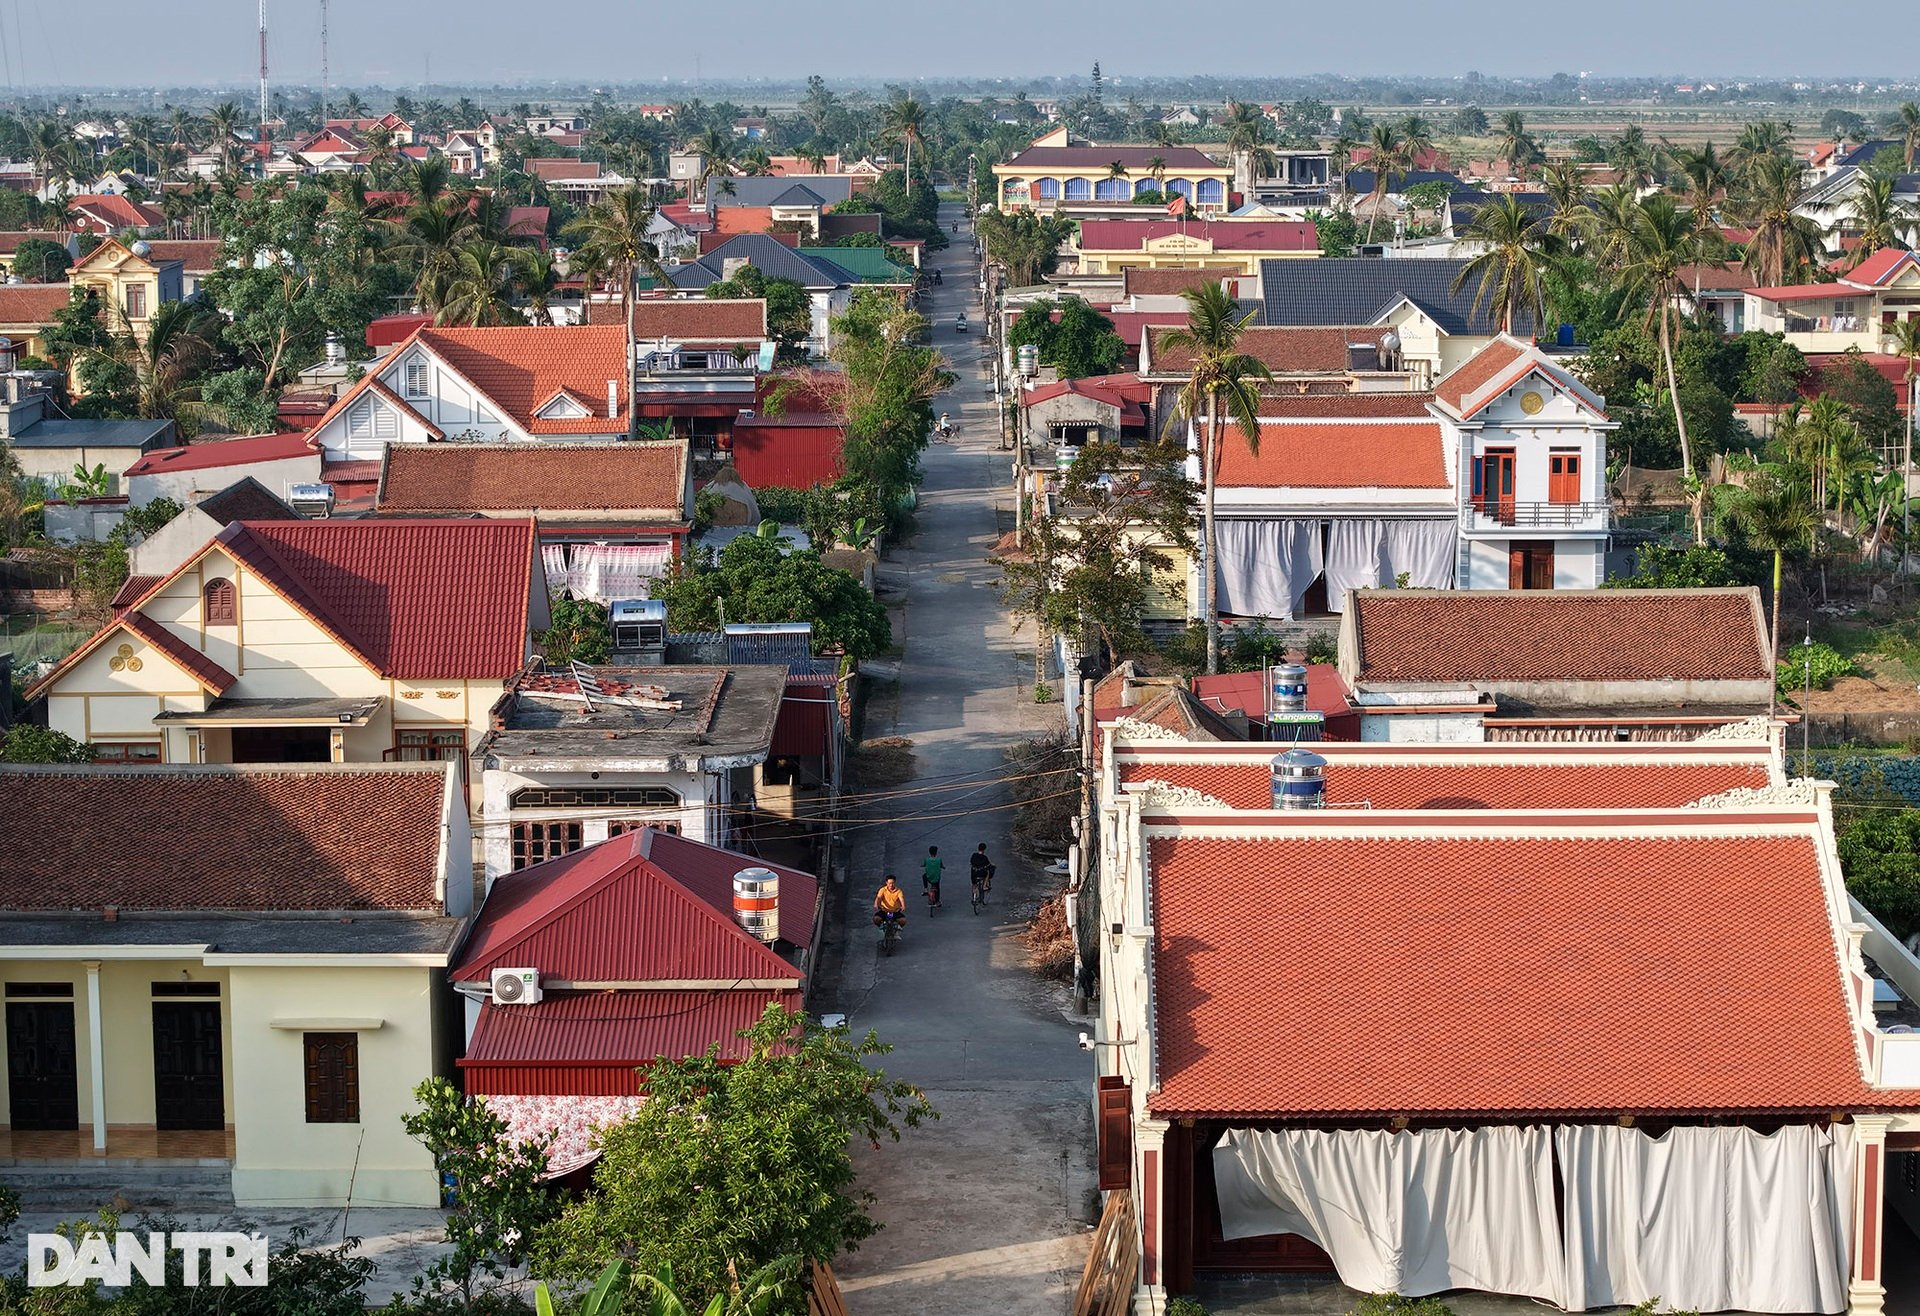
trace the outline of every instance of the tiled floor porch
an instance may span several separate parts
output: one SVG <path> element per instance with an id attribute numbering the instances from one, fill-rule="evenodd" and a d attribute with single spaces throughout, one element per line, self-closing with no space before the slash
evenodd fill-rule
<path id="1" fill-rule="evenodd" d="M 13 1130 L 0 1126 L 0 1164 L 23 1161 L 85 1163 L 128 1160 L 197 1163 L 213 1161 L 230 1162 L 234 1156 L 234 1134 L 231 1126 L 223 1130 L 157 1130 L 149 1126 L 108 1126 L 105 1153 L 95 1149 L 92 1128 L 44 1131 Z"/>

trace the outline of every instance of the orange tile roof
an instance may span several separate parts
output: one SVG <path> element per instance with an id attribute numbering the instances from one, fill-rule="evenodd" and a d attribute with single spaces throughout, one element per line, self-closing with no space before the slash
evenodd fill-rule
<path id="1" fill-rule="evenodd" d="M 1261 388 L 1260 414 L 1263 418 L 1280 419 L 1321 420 L 1353 418 L 1428 418 L 1428 405 L 1435 398 L 1431 392 L 1327 393 L 1299 394 L 1292 385 L 1281 384 Z"/>
<path id="2" fill-rule="evenodd" d="M 1260 361 L 1276 374 L 1316 372 L 1346 372 L 1349 368 L 1349 344 L 1364 344 L 1377 349 L 1381 339 L 1394 330 L 1389 326 L 1249 326 L 1242 331 L 1237 348 Z M 1175 327 L 1155 327 L 1146 330 L 1152 337 L 1151 355 L 1155 374 L 1183 374 L 1191 368 L 1192 354 L 1188 349 L 1162 347 L 1161 339 Z M 1364 369 L 1377 369 L 1377 361 L 1368 363 Z"/>
<path id="3" fill-rule="evenodd" d="M 517 426 L 531 434 L 597 434 L 626 430 L 630 371 L 625 333 L 616 326 L 511 326 L 476 328 L 421 328 L 416 340 L 461 374 Z M 539 419 L 532 414 L 561 389 L 571 389 L 584 398 L 598 400 L 594 415 L 577 419 Z M 605 416 L 608 381 L 615 381 L 619 405 L 617 416 Z"/>
<path id="4" fill-rule="evenodd" d="M 636 341 L 642 343 L 663 338 L 673 341 L 724 344 L 728 345 L 764 339 L 767 335 L 766 299 L 744 298 L 695 298 L 642 298 L 633 304 L 633 330 Z M 591 324 L 619 324 L 618 303 L 593 303 L 589 311 Z"/>
<path id="5" fill-rule="evenodd" d="M 165 215 L 157 209 L 115 194 L 79 194 L 70 198 L 67 204 L 67 213 L 71 216 L 78 214 L 91 217 L 111 230 L 152 227 L 165 223 Z"/>
<path id="6" fill-rule="evenodd" d="M 1439 422 L 1431 420 L 1272 421 L 1260 420 L 1261 441 L 1257 455 L 1237 428 L 1227 428 L 1217 484 L 1223 488 L 1370 488 L 1443 489 L 1449 487 Z"/>
<path id="7" fill-rule="evenodd" d="M 1436 824 L 1362 829 L 1291 825 L 1254 838 L 1160 837 L 1149 839 L 1159 1087 L 1148 1099 L 1156 1116 L 1583 1115 L 1858 1109 L 1911 1102 L 1915 1094 L 1873 1093 L 1861 1073 L 1810 816 L 1797 834 L 1757 835 L 1681 814 L 1691 829 L 1650 837 L 1644 813 L 1554 830 Z"/>
<path id="8" fill-rule="evenodd" d="M 1688 680 L 1765 681 L 1771 675 L 1756 589 L 1548 591 L 1355 591 L 1352 616 L 1359 638 L 1362 682 L 1635 681 Z"/>
<path id="9" fill-rule="evenodd" d="M 45 326 L 53 324 L 56 312 L 68 306 L 71 300 L 70 284 L 68 283 L 0 285 L 0 326 Z"/>
<path id="10" fill-rule="evenodd" d="M 618 513 L 629 519 L 679 524 L 686 520 L 685 498 L 687 451 L 683 441 L 606 444 L 543 443 L 390 445 L 386 450 L 377 503 L 380 512 L 421 514 L 516 511 L 535 515 L 587 511 Z"/>
<path id="11" fill-rule="evenodd" d="M 1467 398 L 1511 369 L 1529 353 L 1525 346 L 1512 339 L 1502 338 L 1496 340 L 1439 381 L 1435 391 L 1438 399 L 1457 411 L 1463 407 Z"/>
<path id="12" fill-rule="evenodd" d="M 306 434 L 277 433 L 232 438 L 154 450 L 144 455 L 124 472 L 128 476 L 152 475 L 173 471 L 209 469 L 316 456 Z"/>

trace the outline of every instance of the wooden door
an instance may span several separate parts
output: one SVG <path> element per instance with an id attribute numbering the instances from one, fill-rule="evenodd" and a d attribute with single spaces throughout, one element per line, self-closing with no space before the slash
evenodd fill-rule
<path id="1" fill-rule="evenodd" d="M 161 1001 L 153 1003 L 156 1127 L 161 1130 L 222 1129 L 225 1124 L 220 1008 L 218 1001 Z"/>
<path id="2" fill-rule="evenodd" d="M 6 1006 L 6 1035 L 11 1126 L 15 1130 L 72 1130 L 78 1128 L 78 1096 L 74 1006 L 71 1001 L 9 1001 Z"/>
<path id="3" fill-rule="evenodd" d="M 1581 458 L 1579 453 L 1554 451 L 1549 454 L 1548 500 L 1555 504 L 1576 504 L 1582 501 L 1580 485 Z"/>
<path id="4" fill-rule="evenodd" d="M 1549 590 L 1554 588 L 1554 547 L 1552 541 L 1514 541 L 1509 547 L 1509 588 L 1516 590 Z"/>
<path id="5" fill-rule="evenodd" d="M 1511 449 L 1492 449 L 1483 454 L 1474 465 L 1473 491 L 1475 504 L 1481 514 L 1495 518 L 1502 524 L 1513 524 L 1515 512 L 1515 451 Z"/>

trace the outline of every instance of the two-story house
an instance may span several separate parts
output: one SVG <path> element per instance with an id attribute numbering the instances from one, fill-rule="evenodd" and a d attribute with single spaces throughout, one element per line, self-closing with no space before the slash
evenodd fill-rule
<path id="1" fill-rule="evenodd" d="M 1895 321 L 1920 317 L 1920 258 L 1904 248 L 1882 248 L 1831 283 L 1749 288 L 1745 292 L 1745 328 L 1783 334 L 1789 342 L 1807 354 L 1842 353 L 1854 348 L 1869 355 L 1888 351 L 1887 338 Z"/>
<path id="2" fill-rule="evenodd" d="M 379 460 L 388 444 L 442 441 L 503 442 L 556 439 L 571 443 L 620 441 L 630 433 L 630 364 L 624 330 L 617 326 L 517 326 L 474 328 L 418 328 L 349 388 L 317 422 L 310 437 L 330 464 Z"/>
<path id="3" fill-rule="evenodd" d="M 68 276 L 71 287 L 96 289 L 103 307 L 117 313 L 109 328 L 130 331 L 138 341 L 145 342 L 151 318 L 163 306 L 185 298 L 184 260 L 159 256 L 146 240 L 134 240 L 126 244 L 109 237 L 70 268 Z"/>
<path id="4" fill-rule="evenodd" d="M 1053 212 L 1064 205 L 1099 202 L 1128 203 L 1138 194 L 1153 192 L 1182 197 L 1199 211 L 1225 211 L 1234 169 L 1195 147 L 1142 144 L 1097 145 L 1073 142 L 1064 125 L 1040 137 L 1006 161 L 992 165 L 1001 207 Z"/>
<path id="5" fill-rule="evenodd" d="M 465 767 L 467 751 L 489 728 L 489 711 L 530 657 L 529 632 L 549 625 L 548 598 L 531 519 L 512 520 L 347 520 L 232 523 L 164 576 L 132 584 L 116 617 L 26 693 L 46 700 L 49 726 L 94 746 L 100 762 L 198 764 L 454 761 Z"/>
<path id="6" fill-rule="evenodd" d="M 635 352 L 634 410 L 642 427 L 665 427 L 676 436 L 690 437 L 699 451 L 712 452 L 724 446 L 740 413 L 754 413 L 761 377 L 773 364 L 776 342 L 768 326 L 765 299 L 674 297 L 642 297 L 632 305 L 632 330 Z M 617 302 L 595 302 L 588 306 L 589 323 L 618 325 L 622 309 Z"/>

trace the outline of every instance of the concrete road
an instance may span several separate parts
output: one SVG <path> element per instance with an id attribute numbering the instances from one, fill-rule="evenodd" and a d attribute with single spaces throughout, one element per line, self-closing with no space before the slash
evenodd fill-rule
<path id="1" fill-rule="evenodd" d="M 850 877 L 838 887 L 818 1009 L 843 1011 L 896 1047 L 885 1070 L 925 1087 L 942 1119 L 895 1144 L 857 1151 L 863 1187 L 877 1195 L 875 1215 L 885 1229 L 837 1267 L 855 1316 L 1056 1315 L 1065 1310 L 1085 1256 L 1091 1195 L 1091 1056 L 1078 1050 L 1068 997 L 1029 975 L 1016 936 L 1043 891 L 1041 874 L 1009 857 L 1005 749 L 1061 722 L 1059 706 L 1032 703 L 1031 632 L 1014 633 L 991 584 L 996 573 L 984 560 L 1011 505 L 1010 454 L 1000 451 L 969 232 L 933 256 L 945 278 L 922 305 L 960 381 L 940 403 L 959 429 L 953 444 L 934 444 L 926 456 L 916 537 L 887 557 L 882 582 L 904 591 L 904 651 L 897 688 L 880 687 L 869 705 L 865 735 L 906 737 L 915 744 L 916 776 L 898 786 L 923 790 L 869 812 L 851 834 Z M 882 960 L 866 912 L 886 871 L 896 872 L 909 895 L 910 923 L 898 952 Z M 983 840 L 999 865 L 991 904 L 977 916 L 969 911 L 966 855 Z M 945 912 L 929 917 L 920 898 L 920 862 L 931 844 L 946 858 Z M 970 332 L 956 334 L 954 317 L 965 309 Z"/>

